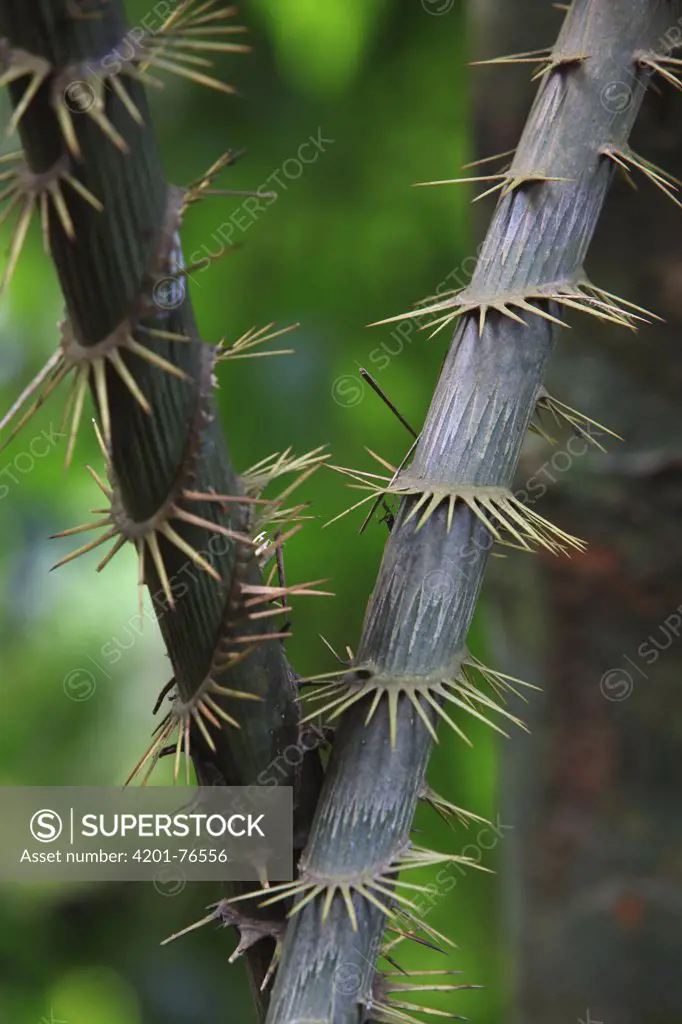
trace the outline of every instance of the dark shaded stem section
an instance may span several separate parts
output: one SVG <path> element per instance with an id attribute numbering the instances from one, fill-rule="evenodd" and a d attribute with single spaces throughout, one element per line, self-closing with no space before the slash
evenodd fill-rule
<path id="1" fill-rule="evenodd" d="M 147 414 L 109 365 L 106 372 L 111 416 L 111 457 L 120 500 L 129 518 L 140 523 L 155 514 L 188 476 L 193 491 L 240 494 L 240 482 L 233 469 L 212 393 L 212 349 L 199 340 L 191 303 L 182 280 L 176 290 L 182 300 L 170 310 L 153 303 L 150 277 L 162 254 L 170 266 L 182 264 L 177 215 L 169 215 L 176 195 L 166 184 L 142 84 L 124 72 L 121 79 L 145 123 L 138 125 L 100 70 L 107 54 L 119 44 L 127 28 L 121 0 L 87 5 L 92 17 L 75 17 L 79 4 L 62 0 L 0 0 L 0 35 L 8 54 L 24 51 L 50 60 L 53 70 L 41 86 L 19 124 L 27 165 L 33 172 L 45 172 L 59 160 L 105 207 L 100 213 L 66 185 L 63 192 L 75 230 L 75 241 L 66 236 L 56 215 L 50 218 L 51 253 L 64 294 L 68 319 L 82 346 L 97 345 L 129 317 L 135 340 L 185 372 L 183 380 L 123 349 L 120 355 L 152 409 Z M 209 784 L 247 785 L 255 783 L 288 746 L 298 742 L 298 707 L 296 691 L 279 639 L 258 644 L 253 654 L 219 680 L 225 686 L 261 696 L 261 702 L 227 700 L 226 710 L 242 724 L 238 730 L 225 723 L 212 731 L 216 750 L 212 752 L 199 731 L 192 727 L 192 753 L 199 778 Z M 159 542 L 176 607 L 170 608 L 151 558 L 145 561 L 145 580 L 151 593 L 180 697 L 188 702 L 206 677 L 225 624 L 236 553 L 235 542 L 218 533 L 173 520 L 174 530 L 214 566 L 223 582 L 217 582 L 162 536 Z M 104 114 L 127 145 L 123 153 L 89 115 L 71 108 L 81 158 L 69 154 L 54 111 L 55 81 L 72 67 L 73 78 L 88 81 L 91 74 L 103 83 Z M 244 531 L 247 506 L 195 501 L 187 510 L 221 527 Z M 257 986 L 266 968 L 262 946 L 248 955 Z M 236 632 L 256 635 L 268 630 L 267 622 L 239 622 Z M 178 342 L 151 337 L 150 328 L 185 335 L 193 342 Z M 9 87 L 16 107 L 31 79 L 27 75 Z M 256 561 L 249 562 L 244 582 L 255 584 L 263 582 Z M 293 768 L 278 780 L 290 786 L 296 781 Z"/>

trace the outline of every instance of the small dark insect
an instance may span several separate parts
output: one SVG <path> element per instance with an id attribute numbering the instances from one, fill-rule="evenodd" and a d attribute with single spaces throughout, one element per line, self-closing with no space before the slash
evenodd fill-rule
<path id="1" fill-rule="evenodd" d="M 380 520 L 381 523 L 386 522 L 389 532 L 393 529 L 395 522 L 395 516 L 392 510 L 385 500 L 382 499 L 382 506 L 384 510 L 384 513 Z"/>

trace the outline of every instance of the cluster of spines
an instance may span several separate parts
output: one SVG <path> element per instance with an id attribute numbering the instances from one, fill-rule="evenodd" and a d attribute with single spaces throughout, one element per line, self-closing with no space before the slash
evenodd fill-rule
<path id="1" fill-rule="evenodd" d="M 442 952 L 444 946 L 455 946 L 451 940 L 425 921 L 410 895 L 429 892 L 429 886 L 412 883 L 400 877 L 403 872 L 456 863 L 469 868 L 488 870 L 470 858 L 440 853 L 409 843 L 387 868 L 369 872 L 361 877 L 344 879 L 321 879 L 306 875 L 294 881 L 272 886 L 266 884 L 262 889 L 212 904 L 207 915 L 164 940 L 163 945 L 210 923 L 236 927 L 240 939 L 230 958 L 232 963 L 255 943 L 265 938 L 274 938 L 276 946 L 272 961 L 261 988 L 266 987 L 279 961 L 280 947 L 285 925 L 282 921 L 247 915 L 237 904 L 245 900 L 258 899 L 260 909 L 294 899 L 294 903 L 286 915 L 290 918 L 319 896 L 322 921 L 326 921 L 336 898 L 341 899 L 354 931 L 358 926 L 353 900 L 358 894 L 378 908 L 386 918 L 388 933 L 380 955 L 390 965 L 396 967 L 395 950 L 405 939 Z M 373 1008 L 378 1009 L 383 1000 L 387 1012 L 419 1008 L 415 1006 L 400 1006 L 389 997 L 408 991 L 450 991 L 478 986 L 428 983 L 407 986 L 410 973 L 398 968 L 405 985 L 394 984 L 390 980 L 394 975 L 389 971 L 377 972 L 372 986 Z M 455 820 L 466 828 L 472 821 L 487 823 L 484 818 L 463 810 L 438 795 L 424 782 L 421 798 L 449 822 Z M 455 971 L 418 971 L 413 976 L 423 978 L 442 978 L 455 975 Z"/>
<path id="2" fill-rule="evenodd" d="M 113 545 L 96 568 L 101 572 L 128 541 L 135 547 L 138 560 L 138 578 L 141 589 L 145 578 L 144 566 L 147 556 L 151 558 L 162 586 L 168 607 L 173 611 L 175 603 L 170 582 L 160 550 L 159 539 L 162 535 L 200 568 L 219 582 L 220 578 L 213 566 L 184 540 L 170 524 L 173 519 L 203 528 L 212 533 L 219 533 L 235 541 L 252 546 L 251 538 L 193 513 L 185 505 L 196 501 L 223 504 L 232 503 L 247 503 L 250 499 L 240 495 L 223 495 L 180 488 L 154 515 L 144 522 L 136 522 L 128 516 L 118 495 L 113 471 L 101 436 L 98 432 L 103 454 L 107 462 L 107 483 L 90 465 L 86 467 L 109 504 L 105 507 L 91 510 L 98 519 L 55 533 L 52 538 L 64 538 L 94 531 L 105 531 L 94 539 L 64 557 L 54 565 L 55 569 L 113 540 Z"/>
<path id="3" fill-rule="evenodd" d="M 188 700 L 181 699 L 174 679 L 164 688 L 155 710 L 159 708 L 164 695 L 170 694 L 171 706 L 154 731 L 152 741 L 128 777 L 127 785 L 147 766 L 141 784 L 145 785 L 162 756 L 168 753 L 174 753 L 173 780 L 178 781 L 182 756 L 185 761 L 185 781 L 189 785 L 191 761 L 191 727 L 196 726 L 208 748 L 215 753 L 216 749 L 212 729 L 221 730 L 224 724 L 239 730 L 240 722 L 222 706 L 226 700 L 260 700 L 259 696 L 224 685 L 223 679 L 243 661 L 249 657 L 260 643 L 286 639 L 291 634 L 287 631 L 269 631 L 258 633 L 244 629 L 247 624 L 280 616 L 292 610 L 286 602 L 289 597 L 308 596 L 328 596 L 328 592 L 317 589 L 317 581 L 275 588 L 242 583 L 242 571 L 252 556 L 247 552 L 240 566 L 238 554 L 231 587 L 226 600 L 223 627 L 208 673 L 200 685 Z"/>
<path id="4" fill-rule="evenodd" d="M 338 672 L 333 680 L 312 678 L 307 681 L 317 685 L 306 698 L 310 702 L 325 702 L 308 715 L 307 720 L 319 717 L 328 718 L 332 722 L 350 708 L 363 701 L 367 706 L 365 725 L 369 724 L 383 703 L 387 707 L 391 745 L 395 747 L 399 702 L 404 699 L 410 703 L 435 742 L 438 738 L 433 719 L 445 722 L 461 739 L 470 744 L 468 737 L 446 709 L 448 705 L 481 721 L 503 735 L 504 731 L 487 713 L 498 714 L 514 725 L 524 728 L 523 723 L 504 706 L 504 697 L 511 693 L 524 699 L 517 687 L 534 687 L 514 677 L 490 669 L 467 651 L 454 660 L 452 665 L 428 674 L 409 676 L 401 675 L 387 676 L 371 665 L 357 665 L 343 672 Z M 490 692 L 481 689 L 482 680 Z"/>
<path id="5" fill-rule="evenodd" d="M 611 161 L 624 175 L 630 185 L 637 187 L 632 177 L 632 172 L 637 171 L 641 173 L 677 206 L 682 208 L 682 199 L 677 195 L 682 187 L 682 182 L 676 177 L 635 152 L 629 147 L 606 146 L 601 151 L 601 155 Z"/>
<path id="6" fill-rule="evenodd" d="M 577 310 L 634 330 L 639 323 L 658 318 L 650 311 L 593 285 L 582 272 L 575 280 L 551 282 L 518 294 L 481 295 L 469 286 L 420 302 L 412 311 L 380 321 L 374 326 L 409 319 L 430 318 L 421 329 L 433 328 L 432 336 L 466 315 L 477 316 L 481 334 L 488 316 L 493 312 L 525 325 L 527 315 L 537 315 L 559 326 L 569 326 L 550 311 L 550 305 Z M 626 147 L 611 145 L 600 150 L 600 155 L 620 170 L 633 185 L 632 172 L 639 171 L 677 205 L 682 207 L 682 181 Z M 518 188 L 566 181 L 540 169 L 524 169 L 511 164 L 498 173 L 420 183 L 426 185 L 473 183 L 493 183 L 475 201 L 496 192 L 505 197 Z M 581 66 L 590 56 L 584 49 L 567 50 L 557 46 L 552 49 L 543 49 L 475 62 L 489 65 L 536 64 L 535 78 L 568 72 Z M 640 69 L 656 73 L 678 90 L 682 90 L 682 59 L 671 56 L 669 52 L 637 51 L 632 54 L 633 75 Z M 468 164 L 468 168 L 514 156 L 514 150 Z"/>
<path id="7" fill-rule="evenodd" d="M 417 520 L 417 530 L 422 528 L 438 508 L 445 504 L 447 508 L 447 528 L 451 528 L 458 502 L 465 504 L 484 525 L 496 542 L 528 551 L 540 547 L 554 554 L 567 552 L 571 548 L 580 551 L 585 547 L 584 542 L 560 529 L 526 505 L 508 487 L 466 484 L 448 486 L 415 479 L 404 468 L 392 466 L 371 450 L 367 449 L 370 455 L 391 472 L 390 476 L 338 466 L 330 467 L 355 481 L 351 487 L 368 492 L 366 496 L 332 519 L 329 525 L 368 502 L 389 497 L 411 497 L 415 499 L 405 521 Z M 565 416 L 576 412 L 565 406 Z M 559 413 L 559 406 L 555 403 L 551 408 Z M 580 422 L 580 413 L 575 413 L 576 422 Z"/>
<path id="8" fill-rule="evenodd" d="M 560 307 L 589 314 L 600 320 L 633 330 L 641 323 L 660 318 L 650 311 L 593 285 L 582 272 L 575 281 L 544 283 L 521 293 L 481 294 L 471 285 L 445 293 L 433 299 L 424 301 L 408 312 L 376 322 L 373 326 L 426 317 L 431 318 L 421 329 L 432 329 L 432 337 L 464 316 L 474 316 L 478 324 L 479 336 L 483 333 L 488 318 L 492 313 L 505 317 L 524 326 L 529 326 L 524 316 L 537 316 L 559 327 L 571 326 L 550 311 L 550 307 Z"/>
<path id="9" fill-rule="evenodd" d="M 510 194 L 517 189 L 537 183 L 563 182 L 570 179 L 559 177 L 553 177 L 538 169 L 531 169 L 521 170 L 516 167 L 512 173 L 510 162 L 497 173 L 479 175 L 417 183 L 415 187 L 426 187 L 455 184 L 463 184 L 494 183 L 474 198 L 473 202 L 477 202 L 497 192 L 503 197 Z M 493 162 L 501 161 L 512 155 L 514 151 L 509 151 L 463 165 L 463 170 L 467 170 Z"/>
<path id="10" fill-rule="evenodd" d="M 101 202 L 72 172 L 68 158 L 61 157 L 50 170 L 42 173 L 33 173 L 26 164 L 22 151 L 14 151 L 0 157 L 0 165 L 4 168 L 0 173 L 0 181 L 3 186 L 0 192 L 0 229 L 17 212 L 16 222 L 12 234 L 6 265 L 0 285 L 0 295 L 4 292 L 13 274 L 23 247 L 34 212 L 38 210 L 45 253 L 49 254 L 51 246 L 51 217 L 55 216 L 69 240 L 75 240 L 75 229 L 64 193 L 67 186 L 98 212 L 104 210 Z"/>
<path id="11" fill-rule="evenodd" d="M 458 1015 L 405 1000 L 408 994 L 425 993 L 453 993 L 464 990 L 481 989 L 482 985 L 457 983 L 447 980 L 461 973 L 451 970 L 407 970 L 400 968 L 393 970 L 376 971 L 373 981 L 371 997 L 366 1006 L 366 1011 L 370 1015 L 367 1019 L 378 1024 L 421 1024 L 420 1019 L 414 1013 L 451 1020 L 464 1019 Z"/>
<path id="12" fill-rule="evenodd" d="M 527 550 L 542 547 L 553 553 L 566 552 L 570 548 L 583 550 L 583 542 L 561 531 L 518 500 L 509 489 L 479 486 L 443 487 L 429 487 L 421 480 L 410 481 L 408 466 L 419 437 L 380 386 L 365 369 L 359 370 L 372 388 L 415 439 L 397 468 L 366 446 L 366 451 L 390 476 L 333 465 L 329 467 L 354 481 L 349 487 L 369 492 L 366 496 L 330 520 L 328 526 L 369 502 L 373 502 L 360 530 L 362 532 L 381 503 L 385 505 L 389 528 L 394 516 L 386 502 L 387 497 L 412 495 L 415 499 L 406 521 L 421 515 L 416 526 L 419 530 L 442 503 L 447 503 L 449 530 L 457 502 L 464 502 L 484 524 L 497 543 Z M 559 427 L 566 427 L 603 453 L 607 450 L 598 438 L 606 435 L 622 441 L 619 435 L 602 424 L 549 394 L 542 386 L 536 395 L 534 415 L 529 426 L 529 430 L 554 445 L 558 441 L 548 432 L 546 420 L 550 417 Z"/>
<path id="13" fill-rule="evenodd" d="M 239 936 L 237 945 L 228 959 L 229 964 L 234 963 L 258 942 L 264 939 L 272 939 L 275 943 L 275 949 L 268 969 L 261 984 L 261 992 L 266 989 L 278 965 L 285 926 L 283 921 L 249 916 L 233 905 L 226 898 L 209 906 L 207 915 L 178 932 L 167 937 L 161 944 L 165 945 L 208 924 L 215 923 L 225 928 L 234 928 Z"/>
<path id="14" fill-rule="evenodd" d="M 359 930 L 353 899 L 357 894 L 381 911 L 388 921 L 401 925 L 401 909 L 415 915 L 418 907 L 406 893 L 424 893 L 429 891 L 427 886 L 407 881 L 402 877 L 402 873 L 454 863 L 458 863 L 468 868 L 486 869 L 473 859 L 439 852 L 408 843 L 403 851 L 383 868 L 371 869 L 361 875 L 333 878 L 319 877 L 303 868 L 297 880 L 266 887 L 231 899 L 232 904 L 245 900 L 259 899 L 258 907 L 264 908 L 291 899 L 295 901 L 287 915 L 292 917 L 314 900 L 319 900 L 322 922 L 326 921 L 335 900 L 341 900 L 354 931 Z M 433 940 L 450 945 L 454 944 L 424 920 L 418 919 L 418 927 Z"/>
<path id="15" fill-rule="evenodd" d="M 144 120 L 125 83 L 125 76 L 142 81 L 145 85 L 163 86 L 162 82 L 149 74 L 149 67 L 182 76 L 223 92 L 234 92 L 233 88 L 202 70 L 213 66 L 206 54 L 249 51 L 250 47 L 231 39 L 245 31 L 245 27 L 231 23 L 237 8 L 223 5 L 220 0 L 190 0 L 176 8 L 158 29 L 124 39 L 120 49 L 126 53 L 126 59 L 118 58 L 118 48 L 113 47 L 109 61 L 99 61 L 96 73 L 80 62 L 57 73 L 46 58 L 12 47 L 7 39 L 0 39 L 0 87 L 24 80 L 28 82 L 7 126 L 7 136 L 16 131 L 42 86 L 49 80 L 51 104 L 64 141 L 65 151 L 52 168 L 37 174 L 27 165 L 21 152 L 5 154 L 0 160 L 8 169 L 0 171 L 0 182 L 6 183 L 0 193 L 0 227 L 18 210 L 12 233 L 7 262 L 0 285 L 0 294 L 6 289 L 14 273 L 35 209 L 39 212 L 45 248 L 49 251 L 51 209 L 68 238 L 75 238 L 73 222 L 64 198 L 66 185 L 100 213 L 103 205 L 80 181 L 71 161 L 83 159 L 74 121 L 74 114 L 89 117 L 119 150 L 127 153 L 128 145 L 107 114 L 108 90 L 119 100 L 135 123 L 142 126 Z M 189 189 L 184 205 L 205 194 L 232 194 L 226 191 L 212 192 L 204 175 L 202 189 Z M 209 171 L 214 174 L 226 165 L 222 157 Z"/>
<path id="16" fill-rule="evenodd" d="M 247 29 L 231 22 L 237 8 L 221 5 L 221 0 L 189 0 L 176 8 L 158 29 L 125 37 L 120 48 L 113 47 L 108 61 L 99 61 L 97 74 L 80 63 L 65 68 L 55 75 L 51 63 L 45 58 L 11 47 L 7 40 L 0 40 L 0 87 L 25 78 L 29 80 L 8 126 L 8 133 L 16 130 L 42 85 L 53 75 L 50 91 L 51 103 L 68 150 L 75 158 L 81 155 L 72 115 L 74 111 L 89 116 L 117 148 L 127 152 L 127 144 L 106 114 L 105 86 L 109 86 L 136 123 L 143 124 L 143 119 L 122 78 L 123 74 L 151 86 L 160 87 L 163 83 L 148 73 L 149 67 L 181 76 L 223 92 L 234 93 L 233 87 L 199 69 L 212 67 L 212 61 L 206 54 L 250 51 L 249 45 L 231 41 L 230 37 L 244 33 Z M 126 57 L 119 56 L 119 49 L 125 49 Z"/>
<path id="17" fill-rule="evenodd" d="M 677 90 L 682 91 L 682 59 L 672 56 L 669 52 L 663 53 L 657 53 L 653 51 L 639 51 L 633 57 L 639 66 L 654 72 Z"/>
<path id="18" fill-rule="evenodd" d="M 365 1009 L 372 1014 L 370 1019 L 395 1024 L 418 1024 L 418 1020 L 408 1015 L 413 1011 L 447 1017 L 453 1015 L 402 1001 L 408 993 L 445 993 L 482 988 L 477 985 L 456 983 L 450 980 L 461 973 L 454 970 L 407 970 L 399 966 L 387 946 L 380 955 L 395 969 L 377 970 L 372 981 L 370 998 Z M 267 988 L 279 963 L 285 926 L 284 921 L 247 915 L 229 899 L 223 899 L 209 906 L 207 915 L 168 937 L 160 944 L 165 945 L 207 925 L 214 924 L 224 928 L 234 928 L 238 934 L 238 943 L 227 960 L 231 964 L 235 962 L 257 943 L 265 939 L 274 941 L 275 947 L 271 961 L 260 986 L 262 992 Z M 393 928 L 400 936 L 418 940 L 415 934 L 407 934 L 401 926 L 410 920 L 406 911 L 391 919 Z M 431 942 L 421 943 L 434 949 Z"/>
<path id="19" fill-rule="evenodd" d="M 545 420 L 551 417 L 555 424 L 561 427 L 568 426 L 573 433 L 581 437 L 603 453 L 607 450 L 598 438 L 603 435 L 608 435 L 617 440 L 624 440 L 621 436 L 602 424 L 552 396 L 543 387 L 536 398 L 535 415 L 530 425 L 530 430 L 542 437 L 551 444 L 556 444 L 558 440 L 548 433 Z"/>
<path id="20" fill-rule="evenodd" d="M 139 341 L 135 335 L 142 332 L 152 340 L 157 337 L 165 337 L 165 333 L 125 320 L 105 339 L 92 346 L 83 345 L 77 338 L 70 321 L 66 318 L 61 325 L 61 340 L 58 348 L 0 421 L 0 431 L 19 417 L 0 449 L 4 449 L 37 412 L 60 384 L 68 378 L 72 378 L 63 416 L 63 427 L 70 420 L 65 461 L 67 468 L 71 462 L 89 388 L 93 388 L 97 396 L 102 430 L 107 448 L 111 446 L 111 420 L 107 384 L 107 366 L 112 367 L 135 400 L 147 414 L 151 414 L 151 406 L 127 364 L 126 357 L 133 355 L 163 371 L 186 381 L 188 376 L 179 368 Z"/>
<path id="21" fill-rule="evenodd" d="M 1 452 L 32 418 L 62 382 L 70 377 L 71 385 L 64 412 L 63 426 L 70 420 L 66 450 L 65 465 L 70 465 L 82 417 L 88 388 L 93 388 L 96 394 L 102 430 L 107 448 L 111 447 L 111 420 L 107 381 L 107 368 L 111 367 L 144 412 L 150 415 L 152 406 L 140 387 L 128 364 L 130 357 L 136 357 L 160 370 L 189 383 L 189 379 L 182 369 L 160 355 L 141 340 L 205 344 L 184 334 L 146 326 L 138 318 L 127 317 L 106 338 L 93 345 L 83 345 L 68 317 L 60 325 L 60 345 L 0 421 L 0 431 L 16 420 L 11 430 L 0 446 Z M 278 330 L 273 323 L 261 328 L 253 327 L 230 345 L 223 337 L 216 347 L 209 346 L 213 363 L 256 356 L 289 354 L 292 350 L 260 350 L 270 341 L 294 330 L 295 324 Z M 160 260 L 157 280 L 164 279 L 167 260 Z M 165 238 L 164 246 L 171 240 Z"/>
<path id="22" fill-rule="evenodd" d="M 153 741 L 132 772 L 128 782 L 147 764 L 146 782 L 172 736 L 176 734 L 174 776 L 177 781 L 182 752 L 185 756 L 187 779 L 190 771 L 190 728 L 193 721 L 211 750 L 216 750 L 209 727 L 220 728 L 222 722 L 239 729 L 239 722 L 218 702 L 225 699 L 258 699 L 223 684 L 222 678 L 252 653 L 258 643 L 288 638 L 289 632 L 257 631 L 253 626 L 292 611 L 287 599 L 302 596 L 331 596 L 319 588 L 323 580 L 288 585 L 281 579 L 273 586 L 273 575 L 282 570 L 279 558 L 264 584 L 248 583 L 245 571 L 254 559 L 262 569 L 269 559 L 280 554 L 284 545 L 301 526 L 282 532 L 283 525 L 299 518 L 306 505 L 285 506 L 290 494 L 324 462 L 326 455 L 319 450 L 300 457 L 276 455 L 259 463 L 255 471 L 244 474 L 244 493 L 228 495 L 193 490 L 181 484 L 155 516 L 141 524 L 128 518 L 117 495 L 113 472 L 101 434 L 97 434 L 107 465 L 107 484 L 91 466 L 87 467 L 109 503 L 107 508 L 93 510 L 101 518 L 53 535 L 59 539 L 101 529 L 101 535 L 58 561 L 55 569 L 107 543 L 113 544 L 96 569 L 100 572 L 128 541 L 135 547 L 138 559 L 138 578 L 140 606 L 142 601 L 146 558 L 150 557 L 162 586 L 166 606 L 173 612 L 175 605 L 172 584 L 162 556 L 159 538 L 165 538 L 218 583 L 224 582 L 214 566 L 170 525 L 173 519 L 228 537 L 235 544 L 235 559 L 230 583 L 226 593 L 224 619 L 212 662 L 205 678 L 189 700 L 183 701 L 176 690 L 171 708 L 154 731 Z M 243 512 L 244 530 L 234 530 L 203 518 L 185 508 L 193 502 L 213 502 L 224 507 L 228 504 Z M 260 497 L 269 483 L 290 472 L 299 474 L 275 499 Z M 185 479 L 191 483 L 191 453 Z"/>

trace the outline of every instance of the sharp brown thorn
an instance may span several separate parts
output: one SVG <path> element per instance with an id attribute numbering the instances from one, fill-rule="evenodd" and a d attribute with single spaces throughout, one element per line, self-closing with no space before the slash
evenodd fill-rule
<path id="1" fill-rule="evenodd" d="M 96 568 L 96 572 L 101 572 L 109 563 L 118 552 L 124 546 L 127 541 L 125 536 L 121 535 L 117 540 L 103 560 L 98 565 Z"/>
<path id="2" fill-rule="evenodd" d="M 54 372 L 53 380 L 48 382 L 48 386 L 52 385 L 51 391 L 61 381 L 68 371 L 65 365 L 61 349 L 57 349 L 27 387 L 22 392 L 9 410 L 0 421 L 0 431 L 5 427 L 24 404 L 43 383 L 50 373 Z"/>
<path id="3" fill-rule="evenodd" d="M 64 530 L 50 535 L 48 539 L 55 539 L 73 536 L 96 529 L 100 529 L 107 525 L 111 525 L 114 521 L 110 518 L 103 520 L 101 519 Z"/>
<path id="4" fill-rule="evenodd" d="M 241 543 L 246 544 L 251 547 L 255 545 L 251 537 L 238 531 L 235 531 L 189 512 L 175 505 L 173 511 L 173 516 L 193 525 L 201 527 L 209 531 L 221 534 Z"/>
<path id="5" fill-rule="evenodd" d="M 171 610 L 175 610 L 175 602 L 170 585 L 155 531 L 152 531 L 144 538 L 148 546 L 165 595 Z"/>
<path id="6" fill-rule="evenodd" d="M 70 433 L 68 439 L 65 460 L 65 467 L 68 468 L 71 462 L 75 445 L 77 433 L 79 427 L 88 386 L 88 381 L 89 375 L 88 371 L 79 369 L 77 372 L 77 381 L 75 386 L 73 410 Z"/>
<path id="7" fill-rule="evenodd" d="M 147 414 L 151 414 L 151 407 L 125 363 L 118 349 L 114 348 L 108 353 L 108 358 L 133 397 Z"/>
<path id="8" fill-rule="evenodd" d="M 164 534 L 169 541 L 198 566 L 218 582 L 222 582 L 220 575 L 214 567 L 207 561 L 182 537 L 172 528 L 167 521 L 159 527 L 159 531 Z"/>
<path id="9" fill-rule="evenodd" d="M 130 334 L 125 343 L 125 347 L 152 365 L 157 367 L 183 380 L 189 380 L 188 375 L 181 369 L 140 343 Z"/>
<path id="10" fill-rule="evenodd" d="M 98 538 L 97 538 L 66 556 L 52 566 L 50 571 L 53 571 L 82 555 L 85 554 L 118 535 L 118 529 L 114 527 Z"/>

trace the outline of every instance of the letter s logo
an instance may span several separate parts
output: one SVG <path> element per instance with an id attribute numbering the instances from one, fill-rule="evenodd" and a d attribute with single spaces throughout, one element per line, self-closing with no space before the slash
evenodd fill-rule
<path id="1" fill-rule="evenodd" d="M 63 824 L 59 815 L 54 811 L 48 809 L 44 809 L 37 812 L 32 816 L 29 827 L 32 835 L 37 840 L 44 843 L 56 840 L 60 835 L 63 828 Z"/>

